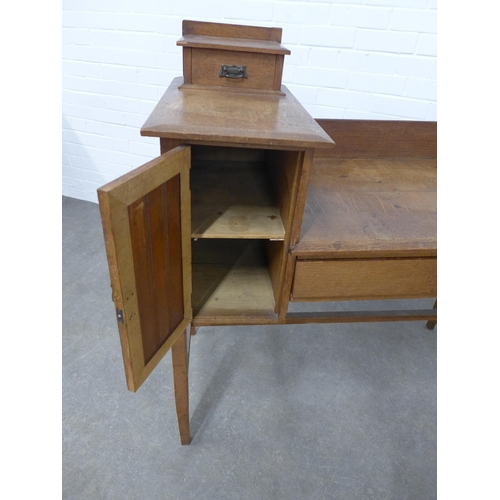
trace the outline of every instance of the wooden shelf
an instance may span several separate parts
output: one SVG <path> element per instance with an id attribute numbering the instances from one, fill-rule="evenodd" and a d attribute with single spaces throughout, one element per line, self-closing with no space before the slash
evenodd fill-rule
<path id="1" fill-rule="evenodd" d="M 177 42 L 177 46 L 197 48 L 203 48 L 222 49 L 234 51 L 253 52 L 257 53 L 289 55 L 291 51 L 274 40 L 260 40 L 241 38 L 232 38 L 216 36 L 209 36 L 203 35 L 189 34 L 184 36 Z"/>
<path id="2" fill-rule="evenodd" d="M 201 240 L 192 244 L 193 250 L 193 291 L 192 295 L 193 313 L 196 318 L 245 317 L 253 318 L 258 317 L 276 317 L 274 311 L 275 301 L 268 268 L 266 263 L 263 242 L 243 240 L 234 240 L 229 243 L 223 240 Z"/>
<path id="3" fill-rule="evenodd" d="M 235 205 L 222 208 L 215 206 L 200 206 L 192 207 L 192 238 L 227 238 L 250 239 L 261 239 L 284 240 L 285 231 L 277 207 L 268 206 Z"/>
<path id="4" fill-rule="evenodd" d="M 192 168 L 191 177 L 192 203 L 192 238 L 220 238 L 284 240 L 285 232 L 279 209 L 275 201 L 267 169 L 262 162 L 228 162 L 206 161 L 195 163 Z"/>
<path id="5" fill-rule="evenodd" d="M 234 267 L 211 265 L 193 265 L 193 313 L 195 317 L 202 316 L 212 317 L 225 316 L 274 316 L 274 296 L 267 266 L 251 267 Z"/>

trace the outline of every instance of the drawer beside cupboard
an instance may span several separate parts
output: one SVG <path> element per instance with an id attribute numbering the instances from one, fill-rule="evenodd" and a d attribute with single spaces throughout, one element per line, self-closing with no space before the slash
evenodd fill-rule
<path id="1" fill-rule="evenodd" d="M 436 258 L 388 258 L 386 259 L 342 259 L 320 260 L 297 260 L 295 269 L 291 300 L 298 301 L 322 301 L 419 298 L 436 297 Z"/>

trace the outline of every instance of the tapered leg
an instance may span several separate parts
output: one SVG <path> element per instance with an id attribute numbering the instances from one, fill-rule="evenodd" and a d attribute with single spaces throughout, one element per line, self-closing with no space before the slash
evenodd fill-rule
<path id="1" fill-rule="evenodd" d="M 436 326 L 437 322 L 438 321 L 436 321 L 431 320 L 427 322 L 426 327 L 431 330 Z M 436 301 L 433 308 L 436 309 L 437 309 L 437 299 Z"/>
<path id="2" fill-rule="evenodd" d="M 188 344 L 190 337 L 186 329 L 177 340 L 172 347 L 172 357 L 174 384 L 175 398 L 180 437 L 182 446 L 190 444 L 189 411 L 189 398 L 188 375 Z"/>

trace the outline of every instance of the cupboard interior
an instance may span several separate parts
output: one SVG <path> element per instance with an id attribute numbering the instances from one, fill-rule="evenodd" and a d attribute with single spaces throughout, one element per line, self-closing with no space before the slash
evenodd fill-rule
<path id="1" fill-rule="evenodd" d="M 206 146 L 192 146 L 192 161 L 190 177 L 191 199 L 193 314 L 197 317 L 245 316 L 252 317 L 276 317 L 276 304 L 282 285 L 285 250 L 293 205 L 293 185 L 299 174 L 301 156 L 300 152 Z"/>
<path id="2" fill-rule="evenodd" d="M 266 252 L 266 242 L 262 240 L 255 240 L 243 239 L 239 240 L 207 239 L 192 240 L 192 279 L 193 287 L 192 298 L 193 312 L 194 316 L 218 317 L 223 316 L 274 316 L 275 303 L 273 287 L 271 280 Z"/>

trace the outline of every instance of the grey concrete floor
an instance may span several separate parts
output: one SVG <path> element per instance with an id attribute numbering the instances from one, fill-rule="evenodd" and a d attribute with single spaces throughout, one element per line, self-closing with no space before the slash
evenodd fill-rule
<path id="1" fill-rule="evenodd" d="M 174 403 L 171 358 L 168 354 L 137 393 L 127 391 L 97 204 L 63 197 L 63 499 L 215 499 L 311 499 L 407 499 L 424 500 L 436 498 L 436 331 L 426 330 L 424 322 L 327 325 L 200 328 L 191 343 L 190 394 L 191 446 L 180 446 Z M 432 306 L 432 301 L 418 301 L 415 307 Z M 403 307 L 403 303 L 381 305 Z M 311 304 L 312 309 L 325 305 Z"/>

